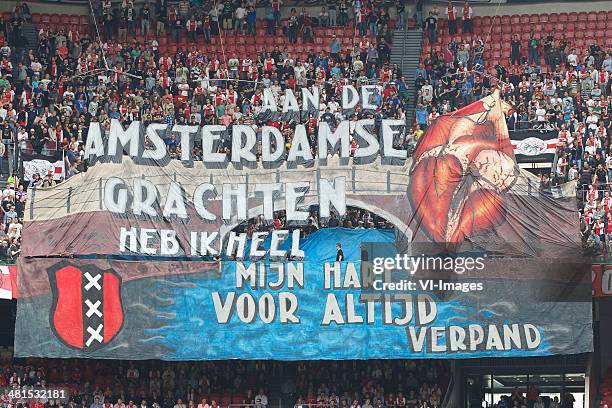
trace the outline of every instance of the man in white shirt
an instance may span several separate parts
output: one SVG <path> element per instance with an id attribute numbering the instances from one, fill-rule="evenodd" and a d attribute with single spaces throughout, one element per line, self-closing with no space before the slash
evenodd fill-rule
<path id="1" fill-rule="evenodd" d="M 610 73 L 612 73 L 612 55 L 608 53 L 606 56 L 606 58 L 603 62 L 602 65 L 602 69 Z"/>
<path id="2" fill-rule="evenodd" d="M 260 388 L 259 392 L 255 397 L 255 401 L 259 400 L 261 405 L 265 407 L 268 405 L 268 400 L 267 396 L 262 388 Z"/>
<path id="3" fill-rule="evenodd" d="M 572 49 L 570 53 L 567 57 L 567 61 L 570 66 L 576 67 L 578 64 L 578 57 L 575 52 L 575 49 Z"/>
<path id="4" fill-rule="evenodd" d="M 430 105 L 433 99 L 433 88 L 431 84 L 430 85 L 429 80 L 426 80 L 424 85 L 421 88 L 422 97 L 423 99 L 423 103 L 426 105 Z"/>
<path id="5" fill-rule="evenodd" d="M 546 120 L 546 109 L 542 106 L 541 106 L 535 111 L 537 124 L 535 125 L 539 128 L 543 126 Z"/>
<path id="6" fill-rule="evenodd" d="M 568 173 L 568 181 L 574 180 L 578 178 L 578 171 L 577 166 L 578 165 L 574 164 L 569 168 Z"/>
<path id="7" fill-rule="evenodd" d="M 239 32 L 244 35 L 245 21 L 247 11 L 243 6 L 242 4 L 236 9 L 235 14 L 236 20 L 234 28 L 236 32 Z"/>
<path id="8" fill-rule="evenodd" d="M 588 130 L 591 131 L 595 132 L 597 129 L 599 120 L 599 116 L 591 109 L 589 109 L 589 114 L 586 119 L 586 121 L 585 121 L 588 126 Z"/>

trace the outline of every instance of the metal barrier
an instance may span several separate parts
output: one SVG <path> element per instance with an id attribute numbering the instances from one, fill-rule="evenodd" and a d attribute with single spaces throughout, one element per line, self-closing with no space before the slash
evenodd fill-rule
<path id="1" fill-rule="evenodd" d="M 233 403 L 229 404 L 225 407 L 221 406 L 221 408 L 272 408 L 270 407 L 278 408 L 282 408 L 282 402 L 281 398 L 273 399 L 268 398 L 268 403 L 267 405 L 257 404 L 245 404 L 247 403 L 241 404 L 237 404 Z M 271 403 L 272 400 L 277 401 L 276 405 Z"/>
<path id="2" fill-rule="evenodd" d="M 313 407 L 318 408 L 326 408 L 332 406 L 331 404 L 325 403 L 305 403 L 301 404 L 295 404 L 293 408 L 309 408 Z M 338 405 L 333 405 L 336 407 L 338 407 Z"/>

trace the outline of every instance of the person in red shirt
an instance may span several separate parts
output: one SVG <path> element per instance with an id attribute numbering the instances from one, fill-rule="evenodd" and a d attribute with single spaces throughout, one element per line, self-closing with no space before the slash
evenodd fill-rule
<path id="1" fill-rule="evenodd" d="M 611 238 L 612 232 L 612 213 L 610 212 L 608 212 L 606 216 L 606 234 L 608 237 L 608 243 L 612 237 Z"/>

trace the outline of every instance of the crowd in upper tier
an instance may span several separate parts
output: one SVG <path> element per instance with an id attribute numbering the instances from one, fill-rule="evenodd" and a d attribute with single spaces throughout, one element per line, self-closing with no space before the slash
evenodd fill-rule
<path id="1" fill-rule="evenodd" d="M 126 124 L 137 119 L 146 123 L 249 125 L 257 131 L 264 125 L 278 126 L 290 147 L 294 127 L 302 121 L 315 149 L 318 124 L 323 120 L 333 128 L 339 120 L 372 117 L 378 124 L 383 117 L 406 120 L 406 126 L 395 142 L 410 150 L 436 117 L 483 97 L 499 86 L 503 97 L 516 108 L 507 120 L 510 130 L 533 129 L 558 131 L 558 152 L 551 174 L 542 175 L 542 188 L 565 181 L 578 180 L 585 246 L 596 253 L 605 252 L 612 231 L 608 187 L 610 152 L 610 120 L 612 56 L 596 39 L 585 49 L 576 50 L 570 38 L 532 36 L 525 49 L 520 41 L 511 40 L 509 61 L 497 61 L 495 68 L 487 58 L 487 36 L 473 33 L 471 6 L 449 6 L 444 13 L 433 7 L 425 19 L 422 1 L 416 1 L 413 22 L 407 5 L 398 0 L 394 20 L 382 4 L 374 1 L 330 2 L 314 17 L 306 11 L 288 8 L 289 19 L 281 19 L 281 3 L 276 0 L 263 4 L 267 31 L 288 36 L 295 47 L 278 46 L 275 39 L 258 46 L 247 39 L 242 47 L 227 40 L 249 38 L 261 28 L 254 1 L 208 3 L 181 1 L 173 5 L 160 1 L 137 6 L 127 0 L 115 4 L 107 0 L 93 3 L 94 14 L 101 23 L 101 35 L 39 24 L 39 43 L 27 46 L 22 29 L 33 18 L 27 3 L 18 3 L 10 17 L 3 24 L 3 44 L 0 48 L 0 116 L 3 139 L 21 147 L 23 152 L 52 156 L 65 161 L 64 178 L 85 170 L 84 145 L 91 122 L 98 122 L 107 131 L 113 118 Z M 3 220 L 0 255 L 18 256 L 23 212 L 29 186 L 51 186 L 63 179 L 54 174 L 39 174 L 26 181 L 13 175 L 2 196 Z M 263 89 L 268 88 L 282 107 L 285 90 L 316 86 L 320 87 L 320 114 L 303 116 L 292 121 L 279 121 L 262 114 Z M 410 24 L 423 27 L 430 43 L 412 84 L 398 65 L 390 63 L 390 30 L 411 28 Z M 350 118 L 343 118 L 339 91 L 344 84 L 359 86 L 368 83 L 379 84 L 382 90 L 374 96 L 375 111 L 358 111 Z M 180 156 L 181 141 L 169 134 L 165 139 L 171 158 Z M 348 26 L 349 37 L 327 29 Z M 416 100 L 408 100 L 409 89 L 417 89 Z M 201 147 L 196 143 L 193 157 L 200 157 Z M 414 121 L 407 110 L 416 107 Z"/>

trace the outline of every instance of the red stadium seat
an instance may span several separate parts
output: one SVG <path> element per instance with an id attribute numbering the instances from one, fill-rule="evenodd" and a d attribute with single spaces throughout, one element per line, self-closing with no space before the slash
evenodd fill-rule
<path id="1" fill-rule="evenodd" d="M 567 13 L 560 13 L 558 17 L 558 21 L 561 22 L 565 22 L 569 21 L 569 18 Z"/>
<path id="2" fill-rule="evenodd" d="M 37 24 L 41 22 L 41 14 L 37 13 L 33 13 L 32 16 L 32 22 L 35 24 Z"/>
<path id="3" fill-rule="evenodd" d="M 82 25 L 88 25 L 89 23 L 89 17 L 86 15 L 83 15 L 79 16 L 79 24 Z"/>
<path id="4" fill-rule="evenodd" d="M 549 14 L 548 21 L 549 22 L 551 23 L 555 23 L 559 21 L 559 15 L 555 13 L 551 14 Z"/>
<path id="5" fill-rule="evenodd" d="M 58 17 L 60 18 L 60 23 L 64 25 L 70 24 L 70 16 L 66 14 L 62 14 Z"/>
<path id="6" fill-rule="evenodd" d="M 568 21 L 571 22 L 577 22 L 578 20 L 578 13 L 574 12 L 572 12 L 568 14 Z"/>
<path id="7" fill-rule="evenodd" d="M 588 21 L 588 14 L 585 12 L 582 12 L 578 13 L 578 21 L 582 21 L 584 22 Z"/>
<path id="8" fill-rule="evenodd" d="M 547 14 L 541 14 L 539 17 L 539 22 L 541 23 L 545 23 L 549 21 L 549 15 Z"/>
<path id="9" fill-rule="evenodd" d="M 523 24 L 529 24 L 530 20 L 530 19 L 529 15 L 524 14 L 520 16 L 520 23 Z"/>
<path id="10" fill-rule="evenodd" d="M 587 21 L 592 22 L 596 22 L 598 19 L 598 13 L 596 12 L 591 12 L 587 14 Z"/>
<path id="11" fill-rule="evenodd" d="M 535 14 L 533 14 L 529 16 L 529 23 L 534 24 L 539 22 L 539 15 Z"/>
<path id="12" fill-rule="evenodd" d="M 514 27 L 514 25 L 518 25 L 520 22 L 520 16 L 518 15 L 512 15 L 511 18 L 510 22 Z"/>

